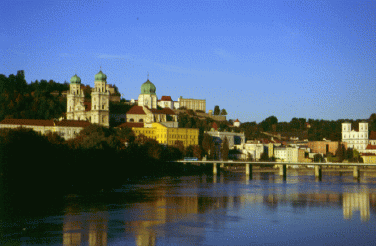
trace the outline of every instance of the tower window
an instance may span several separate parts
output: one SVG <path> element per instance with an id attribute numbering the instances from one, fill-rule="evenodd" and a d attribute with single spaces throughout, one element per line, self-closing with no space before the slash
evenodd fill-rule
<path id="1" fill-rule="evenodd" d="M 104 105 L 102 105 L 102 109 L 104 109 Z"/>
<path id="2" fill-rule="evenodd" d="M 96 109 L 96 105 L 94 105 L 94 109 Z"/>

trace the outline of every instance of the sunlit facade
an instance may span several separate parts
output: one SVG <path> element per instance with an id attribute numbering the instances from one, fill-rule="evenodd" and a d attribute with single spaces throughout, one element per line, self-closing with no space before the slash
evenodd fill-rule
<path id="1" fill-rule="evenodd" d="M 198 145 L 199 130 L 190 128 L 178 128 L 168 127 L 160 123 L 152 123 L 150 127 L 131 127 L 136 136 L 144 135 L 149 138 L 157 140 L 161 144 L 170 145 L 174 145 L 176 141 L 181 141 L 185 147 L 192 145 Z"/>

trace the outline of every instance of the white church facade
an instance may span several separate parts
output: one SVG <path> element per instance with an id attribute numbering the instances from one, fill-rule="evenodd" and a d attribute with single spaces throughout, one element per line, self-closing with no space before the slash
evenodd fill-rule
<path id="1" fill-rule="evenodd" d="M 360 122 L 359 125 L 359 129 L 357 130 L 352 129 L 351 123 L 347 122 L 343 123 L 342 124 L 342 142 L 343 142 L 347 143 L 347 147 L 350 148 L 356 149 L 360 152 L 364 152 L 366 150 L 368 143 L 369 145 L 369 140 L 368 123 L 366 122 Z"/>
<path id="2" fill-rule="evenodd" d="M 95 85 L 91 93 L 91 102 L 85 102 L 84 97 L 84 93 L 81 87 L 81 79 L 76 75 L 73 76 L 70 81 L 70 89 L 67 94 L 67 112 L 66 114 L 67 120 L 75 120 L 88 121 L 91 123 L 95 123 L 104 126 L 109 126 L 109 109 L 110 93 L 107 89 L 107 76 L 101 71 L 95 75 Z"/>

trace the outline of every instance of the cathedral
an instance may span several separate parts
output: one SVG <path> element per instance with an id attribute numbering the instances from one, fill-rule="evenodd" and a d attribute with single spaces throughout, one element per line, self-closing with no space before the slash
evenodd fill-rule
<path id="1" fill-rule="evenodd" d="M 67 120 L 75 120 L 88 121 L 91 123 L 95 123 L 104 126 L 109 126 L 109 109 L 110 93 L 107 87 L 107 76 L 101 71 L 95 75 L 95 85 L 91 93 L 91 102 L 85 102 L 84 98 L 84 93 L 81 87 L 81 79 L 76 75 L 73 76 L 70 81 L 70 89 L 67 94 L 67 112 L 66 114 Z"/>
<path id="2" fill-rule="evenodd" d="M 67 111 L 66 116 L 67 120 L 71 120 L 86 121 L 108 127 L 110 118 L 109 106 L 111 93 L 107 84 L 107 76 L 101 71 L 95 75 L 95 85 L 91 93 L 91 102 L 85 101 L 84 91 L 81 86 L 81 79 L 75 74 L 70 80 L 70 89 L 67 93 Z M 139 95 L 137 105 L 133 106 L 126 114 L 126 122 L 151 123 L 156 122 L 160 122 L 170 126 L 177 127 L 177 116 L 175 112 L 169 108 L 158 109 L 158 103 L 155 85 L 148 80 L 141 85 L 141 92 Z"/>

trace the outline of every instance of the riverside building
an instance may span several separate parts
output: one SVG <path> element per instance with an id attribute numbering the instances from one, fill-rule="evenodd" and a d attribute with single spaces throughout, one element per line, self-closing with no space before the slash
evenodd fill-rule
<path id="1" fill-rule="evenodd" d="M 347 122 L 343 122 L 345 123 L 342 123 L 342 142 L 347 143 L 347 147 L 355 149 L 359 151 L 359 152 L 363 152 L 366 148 L 369 142 L 368 135 L 368 123 L 366 122 L 360 122 L 359 124 L 359 128 L 358 130 L 352 129 L 351 123 Z"/>
<path id="2" fill-rule="evenodd" d="M 198 145 L 199 130 L 190 128 L 181 128 L 169 127 L 161 123 L 153 123 L 149 124 L 137 123 L 125 123 L 118 126 L 119 128 L 126 127 L 130 127 L 134 132 L 136 137 L 142 135 L 148 138 L 155 139 L 158 143 L 166 145 L 175 145 L 176 141 L 181 141 L 185 147 L 192 145 Z"/>

